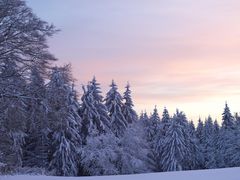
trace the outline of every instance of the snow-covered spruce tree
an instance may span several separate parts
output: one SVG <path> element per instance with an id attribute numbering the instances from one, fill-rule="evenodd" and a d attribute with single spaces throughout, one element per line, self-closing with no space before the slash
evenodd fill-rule
<path id="1" fill-rule="evenodd" d="M 196 136 L 196 131 L 193 121 L 190 121 L 189 126 L 189 135 L 190 139 L 189 144 L 190 142 L 189 147 L 190 151 L 189 158 L 190 161 L 188 163 L 188 168 L 192 170 L 199 169 L 200 164 L 203 160 L 202 161 L 203 157 L 202 154 L 198 145 L 198 140 Z"/>
<path id="2" fill-rule="evenodd" d="M 189 123 L 189 131 L 190 137 L 194 137 L 195 139 L 196 135 L 196 129 L 193 121 L 191 120 Z"/>
<path id="3" fill-rule="evenodd" d="M 162 116 L 162 120 L 160 122 L 157 134 L 156 149 L 156 151 L 158 158 L 157 157 L 158 164 L 159 168 L 158 166 L 159 171 L 162 171 L 161 162 L 163 150 L 164 143 L 166 136 L 166 134 L 170 125 L 170 117 L 168 111 L 165 106 Z"/>
<path id="4" fill-rule="evenodd" d="M 163 136 L 165 136 L 169 126 L 170 126 L 170 116 L 166 107 L 165 107 L 162 115 L 161 124 L 160 122 L 161 129 Z"/>
<path id="5" fill-rule="evenodd" d="M 139 119 L 140 122 L 142 123 L 145 130 L 146 132 L 147 130 L 145 129 L 147 129 L 149 121 L 149 118 L 146 111 L 145 112 L 141 112 Z"/>
<path id="6" fill-rule="evenodd" d="M 237 128 L 240 129 L 240 117 L 238 113 L 235 113 L 235 120 Z"/>
<path id="7" fill-rule="evenodd" d="M 205 122 L 204 129 L 204 152 L 203 150 L 204 158 L 204 167 L 207 169 L 212 169 L 217 167 L 216 162 L 216 155 L 214 150 L 216 147 L 215 148 L 213 141 L 214 143 L 214 125 L 211 117 L 209 116 Z"/>
<path id="8" fill-rule="evenodd" d="M 79 162 L 80 156 L 79 154 L 82 142 L 79 134 L 81 126 L 81 119 L 78 113 L 78 104 L 76 101 L 75 93 L 72 89 L 71 84 L 71 78 L 69 66 L 65 66 L 63 67 L 55 67 L 52 72 L 51 79 L 47 88 L 47 97 L 49 110 L 48 116 L 50 124 L 51 135 L 50 140 L 51 144 L 50 155 L 50 160 L 49 169 L 55 171 L 56 175 L 63 176 L 76 176 L 78 173 Z"/>
<path id="9" fill-rule="evenodd" d="M 200 119 L 199 118 L 197 127 L 196 132 L 196 136 L 198 139 L 200 144 L 203 144 L 204 138 L 204 124 L 202 120 Z"/>
<path id="10" fill-rule="evenodd" d="M 199 149 L 200 155 L 199 153 L 199 158 L 198 165 L 197 169 L 203 169 L 205 168 L 204 155 L 204 144 L 205 140 L 204 139 L 204 125 L 203 121 L 199 118 L 198 123 L 196 130 L 197 145 Z"/>
<path id="11" fill-rule="evenodd" d="M 222 115 L 222 128 L 226 130 L 233 129 L 235 129 L 235 125 L 234 118 L 231 113 L 227 103 L 225 105 L 224 111 Z"/>
<path id="12" fill-rule="evenodd" d="M 166 139 L 165 137 L 163 151 L 161 162 L 162 160 L 162 165 L 163 171 L 179 171 L 184 169 L 183 165 L 184 163 L 184 159 L 189 152 L 188 147 L 187 147 L 184 135 L 184 128 L 181 124 L 177 122 L 176 116 L 174 116 L 170 126 L 166 134 Z"/>
<path id="13" fill-rule="evenodd" d="M 151 144 L 148 140 L 148 131 L 149 123 L 150 121 L 146 111 L 142 112 L 139 118 L 139 121 L 137 121 L 139 125 L 142 129 L 144 131 L 142 131 L 144 138 L 147 142 L 146 143 L 148 150 L 149 154 L 148 152 L 148 164 L 151 166 L 149 166 L 152 171 L 152 172 L 156 172 L 159 171 L 158 163 L 156 159 L 157 155 L 156 151 L 155 150 L 151 148 Z"/>
<path id="14" fill-rule="evenodd" d="M 154 113 L 150 116 L 149 120 L 146 120 L 144 126 L 145 131 L 146 135 L 147 141 L 148 146 L 151 153 L 150 152 L 149 158 L 154 162 L 155 166 L 155 171 L 159 171 L 160 168 L 158 166 L 158 151 L 157 153 L 156 148 L 158 140 L 158 135 L 160 119 L 157 108 L 156 109 L 156 105 L 153 112 Z"/>
<path id="15" fill-rule="evenodd" d="M 0 144 L 0 148 L 3 154 L 3 163 L 4 163 L 11 168 L 16 168 L 22 166 L 22 150 L 26 134 L 25 135 L 26 126 L 27 112 L 26 99 L 20 96 L 25 93 L 26 87 L 26 82 L 17 71 L 17 65 L 12 61 L 5 59 L 1 64 L 2 67 L 1 71 L 0 76 L 9 77 L 4 79 L 0 79 L 1 87 L 0 94 L 5 94 L 4 96 L 0 96 L 0 111 L 1 125 L 0 129 L 1 133 L 0 132 L 1 139 Z M 9 98 L 8 95 L 11 96 L 13 93 L 17 97 L 13 98 Z M 16 76 L 12 76 L 13 73 Z"/>
<path id="16" fill-rule="evenodd" d="M 148 134 L 147 138 L 148 136 L 148 142 L 150 142 L 152 150 L 153 149 L 156 147 L 157 135 L 159 128 L 160 119 L 156 105 L 153 111 L 153 113 L 150 118 L 149 121 L 147 129 Z"/>
<path id="17" fill-rule="evenodd" d="M 106 106 L 103 103 L 103 98 L 100 93 L 101 93 L 99 85 L 96 81 L 95 76 L 92 81 L 88 84 L 86 88 L 84 87 L 83 86 L 84 93 L 81 99 L 82 101 L 81 107 L 80 110 L 80 115 L 81 113 L 83 123 L 82 124 L 82 128 L 81 132 L 83 139 L 84 144 L 86 144 L 86 140 L 87 136 L 96 136 L 105 133 L 110 130 L 110 118 L 109 118 Z"/>
<path id="18" fill-rule="evenodd" d="M 126 92 L 125 90 L 123 98 L 125 101 L 123 107 L 123 114 L 127 122 L 130 124 L 136 121 L 137 121 L 138 117 L 136 111 L 132 108 L 134 107 L 131 95 L 130 84 L 128 83 L 126 87 Z"/>
<path id="19" fill-rule="evenodd" d="M 26 142 L 24 146 L 24 166 L 29 167 L 37 167 L 46 168 L 48 165 L 48 161 L 49 141 L 48 137 L 49 131 L 49 126 L 47 118 L 47 109 L 45 99 L 46 94 L 46 90 L 43 77 L 39 70 L 36 67 L 31 70 L 32 72 L 30 78 L 30 82 L 27 89 L 28 93 L 30 97 L 27 101 L 28 116 L 27 120 L 26 131 L 27 136 L 26 138 Z"/>
<path id="20" fill-rule="evenodd" d="M 89 85 L 88 85 L 86 90 L 84 86 L 83 85 L 83 90 L 84 92 L 82 98 L 81 97 L 82 102 L 80 110 L 80 112 L 82 120 L 81 135 L 83 140 L 83 144 L 86 144 L 87 138 L 89 136 L 96 136 L 100 134 L 103 130 L 103 125 L 100 120 L 99 115 L 97 111 L 97 108 L 94 106 L 95 104 L 92 93 L 89 88 Z"/>
<path id="21" fill-rule="evenodd" d="M 93 97 L 95 104 L 95 106 L 98 112 L 99 116 L 99 120 L 103 125 L 103 131 L 100 133 L 102 133 L 106 132 L 110 130 L 110 117 L 108 115 L 108 110 L 104 103 L 104 100 L 102 95 L 100 94 L 102 93 L 101 90 L 100 85 L 97 81 L 95 77 L 90 82 L 90 88 L 92 92 Z"/>
<path id="22" fill-rule="evenodd" d="M 229 147 L 226 152 L 226 157 L 227 155 L 229 159 L 228 166 L 233 167 L 239 167 L 240 165 L 240 134 L 239 130 L 236 131 L 239 131 L 234 133 L 235 136 L 233 136 L 231 141 L 230 142 L 232 142 L 232 146 L 229 146 Z M 229 142 L 227 143 L 231 144 Z M 226 158 L 225 159 L 226 161 Z"/>
<path id="23" fill-rule="evenodd" d="M 214 121 L 213 134 L 213 139 L 212 143 L 214 148 L 214 153 L 216 165 L 216 168 L 219 168 L 224 167 L 223 157 L 220 150 L 221 148 L 221 142 L 220 127 L 217 121 L 217 120 Z"/>
<path id="24" fill-rule="evenodd" d="M 138 120 L 141 121 L 145 120 L 144 119 L 144 114 L 142 110 L 141 112 Z"/>
<path id="25" fill-rule="evenodd" d="M 187 120 L 186 116 L 183 112 L 179 112 L 179 110 L 177 110 L 173 118 L 175 122 L 181 126 L 179 127 L 183 127 L 182 130 L 181 128 L 184 139 L 184 144 L 188 147 L 185 151 L 189 152 L 187 153 L 189 154 L 185 156 L 183 161 L 182 164 L 182 168 L 185 170 L 195 169 L 194 164 L 195 166 L 196 162 L 192 162 L 196 160 L 192 158 L 196 152 L 197 151 L 195 142 L 193 141 L 192 140 L 190 136 L 189 124 Z"/>
<path id="26" fill-rule="evenodd" d="M 239 148 L 240 144 L 239 137 L 239 131 L 237 127 L 233 117 L 227 104 L 226 103 L 222 117 L 223 122 L 222 123 L 222 127 L 220 133 L 220 151 L 223 157 L 224 168 L 225 167 L 232 167 L 239 166 L 240 164 L 238 156 L 239 156 Z"/>
<path id="27" fill-rule="evenodd" d="M 110 86 L 111 87 L 106 96 L 106 100 L 105 98 L 106 103 L 105 104 L 108 109 L 110 118 L 111 126 L 111 128 L 114 133 L 117 137 L 121 137 L 124 133 L 127 127 L 127 122 L 122 112 L 123 103 L 122 102 L 122 97 L 118 91 L 117 90 L 117 86 L 113 80 L 112 83 Z"/>

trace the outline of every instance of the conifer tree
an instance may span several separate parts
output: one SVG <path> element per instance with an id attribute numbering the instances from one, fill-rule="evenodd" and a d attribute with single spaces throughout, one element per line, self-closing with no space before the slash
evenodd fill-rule
<path id="1" fill-rule="evenodd" d="M 157 157 L 158 164 L 159 168 L 158 166 L 159 171 L 162 171 L 162 167 L 160 166 L 162 166 L 161 162 L 163 150 L 165 138 L 166 138 L 166 134 L 170 125 L 171 121 L 170 123 L 170 117 L 168 111 L 165 106 L 162 116 L 162 121 L 161 119 L 157 134 L 156 148 L 155 150 L 157 154 L 158 158 Z"/>
<path id="2" fill-rule="evenodd" d="M 100 94 L 102 93 L 101 90 L 100 85 L 97 81 L 95 77 L 90 82 L 90 88 L 92 92 L 93 97 L 96 109 L 97 109 L 99 116 L 99 120 L 103 125 L 103 133 L 108 132 L 110 129 L 110 118 L 108 114 L 108 110 L 104 103 L 104 99 L 102 95 Z"/>
<path id="3" fill-rule="evenodd" d="M 208 169 L 216 168 L 216 163 L 215 150 L 214 152 L 215 147 L 213 143 L 214 141 L 214 125 L 211 117 L 209 116 L 207 120 L 205 121 L 204 132 L 204 156 L 205 168 Z"/>
<path id="4" fill-rule="evenodd" d="M 240 130 L 240 117 L 238 113 L 235 113 L 235 120 L 237 128 Z"/>
<path id="5" fill-rule="evenodd" d="M 141 112 L 139 119 L 139 120 L 143 125 L 143 126 L 146 131 L 147 126 L 148 128 L 149 118 L 146 111 L 145 112 Z"/>
<path id="6" fill-rule="evenodd" d="M 196 141 L 199 151 L 199 156 L 198 165 L 197 169 L 203 169 L 205 168 L 204 155 L 204 125 L 203 121 L 199 118 L 198 123 L 196 130 Z"/>
<path id="7" fill-rule="evenodd" d="M 240 164 L 238 156 L 239 156 L 239 147 L 240 143 L 239 138 L 239 131 L 237 127 L 236 126 L 236 122 L 235 122 L 233 117 L 227 104 L 228 103 L 226 103 L 223 114 L 222 115 L 222 127 L 220 133 L 220 151 L 223 157 L 223 163 L 225 167 L 233 167 Z"/>
<path id="8" fill-rule="evenodd" d="M 131 92 L 129 82 L 126 87 L 126 91 L 124 93 L 123 100 L 124 98 L 125 102 L 123 106 L 123 114 L 127 122 L 130 124 L 136 121 L 137 121 L 138 117 L 136 111 L 132 108 L 134 107 L 131 95 Z"/>
<path id="9" fill-rule="evenodd" d="M 71 77 L 70 73 L 69 66 L 58 68 L 57 66 L 53 71 L 51 76 L 51 80 L 48 86 L 47 90 L 47 94 L 49 110 L 48 117 L 50 121 L 51 137 L 50 136 L 51 144 L 51 148 L 49 169 L 55 171 L 56 175 L 69 176 L 76 176 L 78 173 L 79 161 L 80 157 L 79 153 L 81 148 L 81 138 L 79 134 L 81 126 L 81 119 L 77 111 L 79 107 L 75 107 L 79 104 L 76 101 L 75 94 L 71 87 Z"/>
<path id="10" fill-rule="evenodd" d="M 176 116 L 172 121 L 170 126 L 166 134 L 166 139 L 165 137 L 163 151 L 161 162 L 162 160 L 162 165 L 163 171 L 180 171 L 184 169 L 184 162 L 183 164 L 184 159 L 188 153 L 188 149 L 186 144 L 183 132 L 184 132 L 183 129 L 184 127 L 176 121 Z"/>
<path id="11" fill-rule="evenodd" d="M 117 137 L 121 137 L 124 133 L 127 127 L 127 122 L 122 112 L 123 103 L 122 102 L 122 97 L 118 91 L 116 90 L 118 90 L 117 86 L 113 80 L 111 85 L 110 86 L 111 88 L 108 92 L 106 98 L 106 102 L 105 104 L 108 109 L 110 118 L 111 126 L 111 128 L 114 133 Z"/>
<path id="12" fill-rule="evenodd" d="M 156 144 L 157 139 L 157 135 L 159 128 L 160 119 L 157 108 L 156 109 L 156 105 L 153 112 L 153 113 L 150 118 L 149 121 L 147 130 L 148 134 L 148 140 L 150 143 L 152 148 L 154 149 Z"/>
<path id="13" fill-rule="evenodd" d="M 194 170 L 194 169 L 198 169 L 200 165 L 200 161 L 201 163 L 203 159 L 203 157 L 199 148 L 198 144 L 198 140 L 196 136 L 196 131 L 193 121 L 190 121 L 189 126 L 189 137 L 190 135 L 189 147 L 190 151 L 189 156 L 189 169 Z"/>
<path id="14" fill-rule="evenodd" d="M 165 135 L 167 130 L 168 130 L 168 128 L 170 125 L 170 116 L 168 111 L 166 107 L 165 106 L 162 116 L 161 124 L 163 135 Z"/>
<path id="15" fill-rule="evenodd" d="M 81 99 L 82 99 L 82 102 L 80 110 L 82 118 L 82 126 L 81 131 L 83 139 L 84 145 L 86 142 L 87 135 L 88 136 L 95 136 L 99 135 L 103 133 L 105 129 L 105 127 L 103 123 L 100 118 L 100 116 L 98 112 L 98 107 L 94 106 L 96 105 L 96 102 L 94 100 L 93 91 L 91 91 L 90 86 L 91 85 L 88 85 L 86 90 L 83 86 L 84 93 Z"/>
<path id="16" fill-rule="evenodd" d="M 174 121 L 176 121 L 176 123 L 180 125 L 184 139 L 184 143 L 188 148 L 184 150 L 189 153 L 188 154 L 187 156 L 186 154 L 182 163 L 182 168 L 185 170 L 189 170 L 193 169 L 196 163 L 196 159 L 192 159 L 192 157 L 194 157 L 197 151 L 196 142 L 192 141 L 190 135 L 189 123 L 188 122 L 185 114 L 181 111 L 180 113 L 178 109 L 177 110 L 173 117 Z"/>
<path id="17" fill-rule="evenodd" d="M 224 111 L 222 115 L 222 128 L 226 130 L 227 129 L 233 129 L 235 128 L 234 124 L 235 126 L 234 118 L 231 113 L 227 103 L 225 105 Z"/>
<path id="18" fill-rule="evenodd" d="M 156 166 L 155 167 L 156 170 L 159 170 L 158 163 L 158 154 L 159 154 L 156 147 L 157 147 L 158 138 L 158 134 L 159 128 L 160 119 L 157 108 L 156 109 L 156 105 L 153 112 L 153 113 L 150 117 L 148 121 L 147 121 L 145 125 L 146 127 L 146 132 L 147 140 L 149 147 L 151 154 L 150 152 L 150 157 Z"/>
<path id="19" fill-rule="evenodd" d="M 200 144 L 203 144 L 204 138 L 204 125 L 202 120 L 200 119 L 199 118 L 197 127 L 196 131 L 196 135 Z"/>
<path id="20" fill-rule="evenodd" d="M 215 158 L 216 166 L 215 168 L 219 168 L 224 167 L 223 161 L 223 157 L 220 150 L 221 148 L 221 129 L 217 121 L 217 120 L 214 121 L 213 134 L 213 139 L 212 143 L 214 148 L 214 154 Z"/>
<path id="21" fill-rule="evenodd" d="M 139 121 L 143 121 L 144 119 L 144 114 L 142 110 L 139 117 Z"/>

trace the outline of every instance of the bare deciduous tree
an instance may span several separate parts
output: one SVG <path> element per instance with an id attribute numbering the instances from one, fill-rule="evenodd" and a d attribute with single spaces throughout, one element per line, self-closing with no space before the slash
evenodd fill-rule
<path id="1" fill-rule="evenodd" d="M 17 64 L 18 70 L 21 74 L 25 74 L 33 66 L 35 66 L 42 70 L 49 66 L 50 62 L 57 59 L 48 51 L 47 38 L 52 36 L 57 31 L 53 25 L 50 25 L 46 22 L 38 18 L 26 4 L 23 0 L 0 0 L 0 72 L 3 67 L 4 65 L 4 61 L 13 61 Z M 0 77 L 2 79 L 6 78 L 0 73 Z"/>

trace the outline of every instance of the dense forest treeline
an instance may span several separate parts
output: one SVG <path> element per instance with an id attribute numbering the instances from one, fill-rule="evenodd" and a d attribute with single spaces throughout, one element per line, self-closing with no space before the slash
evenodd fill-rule
<path id="1" fill-rule="evenodd" d="M 119 93 L 116 84 L 113 80 L 105 97 L 102 96 L 100 85 L 94 77 L 87 85 L 83 86 L 83 95 L 79 97 L 75 88 L 70 66 L 56 67 L 51 64 L 57 59 L 48 51 L 47 39 L 57 32 L 56 28 L 35 16 L 31 9 L 27 7 L 23 0 L 0 0 L 0 170 L 0 174 L 23 173 L 39 173 L 52 175 L 67 176 L 113 175 L 186 170 L 219 168 L 240 166 L 240 118 L 238 114 L 232 115 L 226 103 L 222 116 L 222 122 L 221 126 L 209 116 L 203 122 L 200 118 L 196 128 L 192 121 L 188 121 L 184 113 L 178 110 L 171 116 L 165 107 L 160 118 L 156 107 L 149 117 L 146 112 L 141 113 L 139 117 L 135 111 L 129 83 L 123 95 Z"/>

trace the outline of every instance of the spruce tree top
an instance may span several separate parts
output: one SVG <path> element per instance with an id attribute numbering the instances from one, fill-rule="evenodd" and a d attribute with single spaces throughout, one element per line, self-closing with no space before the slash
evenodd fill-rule
<path id="1" fill-rule="evenodd" d="M 125 105 L 127 105 L 129 107 L 133 107 L 134 106 L 133 103 L 131 96 L 130 84 L 128 82 L 126 88 L 125 86 L 126 90 L 124 93 L 123 99 L 125 99 Z"/>
<path id="2" fill-rule="evenodd" d="M 99 86 L 100 86 L 100 83 L 98 83 L 95 76 L 94 76 L 92 80 L 93 81 L 90 81 L 89 85 L 91 86 L 89 87 L 92 92 L 93 97 L 94 95 L 94 100 L 97 102 L 103 102 L 103 96 L 100 94 L 102 93 Z"/>
<path id="3" fill-rule="evenodd" d="M 162 116 L 162 123 L 169 123 L 170 119 L 169 113 L 167 109 L 166 108 L 165 106 L 164 109 Z"/>
<path id="4" fill-rule="evenodd" d="M 185 114 L 183 114 L 185 113 L 181 111 L 180 113 L 178 109 L 177 109 L 175 114 L 174 115 L 173 119 L 174 118 L 176 122 L 177 123 L 181 125 L 181 126 L 186 127 L 188 126 L 188 122 Z"/>
<path id="5" fill-rule="evenodd" d="M 151 116 L 150 120 L 158 122 L 160 122 L 160 118 L 158 112 L 156 105 L 153 112 L 153 114 Z"/>
<path id="6" fill-rule="evenodd" d="M 111 88 L 107 94 L 106 99 L 106 105 L 110 113 L 111 116 L 111 114 L 114 110 L 113 107 L 114 109 L 116 105 L 119 109 L 120 108 L 119 110 L 121 111 L 120 109 L 121 109 L 123 104 L 122 103 L 122 99 L 123 99 L 119 92 L 116 90 L 118 90 L 117 86 L 114 81 L 113 79 L 112 82 L 110 86 Z"/>
<path id="7" fill-rule="evenodd" d="M 234 129 L 234 118 L 231 113 L 227 103 L 225 105 L 224 111 L 222 115 L 222 120 L 223 120 L 222 124 L 222 128 L 227 129 Z"/>
<path id="8" fill-rule="evenodd" d="M 124 98 L 125 102 L 123 106 L 123 114 L 128 123 L 132 123 L 137 121 L 138 117 L 137 114 L 133 108 L 134 104 L 133 106 L 133 102 L 132 100 L 130 87 L 129 82 L 126 87 L 126 92 L 125 90 L 123 100 Z"/>

